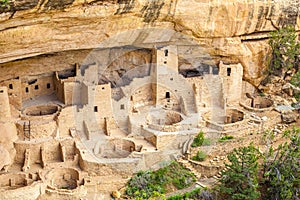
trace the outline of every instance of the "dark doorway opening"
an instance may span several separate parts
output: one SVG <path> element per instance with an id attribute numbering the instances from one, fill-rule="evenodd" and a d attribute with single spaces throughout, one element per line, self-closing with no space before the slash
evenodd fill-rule
<path id="1" fill-rule="evenodd" d="M 231 68 L 227 68 L 227 76 L 230 76 L 231 74 Z"/>
<path id="2" fill-rule="evenodd" d="M 168 49 L 164 50 L 165 57 L 169 56 L 168 55 Z"/>
<path id="3" fill-rule="evenodd" d="M 166 92 L 166 98 L 170 98 L 170 92 Z"/>

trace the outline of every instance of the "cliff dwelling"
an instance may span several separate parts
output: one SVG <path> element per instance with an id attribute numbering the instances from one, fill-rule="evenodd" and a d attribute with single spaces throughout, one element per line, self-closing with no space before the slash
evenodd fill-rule
<path id="1" fill-rule="evenodd" d="M 191 3 L 187 0 L 175 5 L 173 1 L 167 1 L 161 4 L 147 1 L 87 1 L 83 4 L 79 1 L 65 1 L 61 4 L 51 1 L 32 3 L 15 0 L 11 5 L 12 10 L 1 7 L 0 39 L 7 49 L 1 50 L 0 61 L 0 131 L 2 138 L 0 142 L 0 192 L 3 199 L 97 199 L 109 199 L 111 192 L 123 188 L 132 175 L 142 170 L 157 170 L 173 160 L 186 159 L 201 174 L 197 181 L 210 178 L 217 179 L 218 173 L 225 168 L 225 156 L 233 147 L 242 145 L 251 140 L 255 141 L 260 145 L 256 132 L 261 133 L 268 129 L 278 130 L 279 124 L 282 130 L 298 123 L 299 113 L 293 108 L 288 107 L 294 100 L 288 92 L 274 91 L 277 87 L 260 86 L 263 76 L 261 72 L 265 66 L 263 58 L 267 51 L 266 42 L 268 38 L 266 32 L 273 30 L 271 22 L 258 19 L 257 23 L 233 21 L 221 8 L 221 2 L 210 5 L 216 14 L 231 22 L 225 25 L 220 18 L 195 23 L 190 17 L 200 15 L 193 13 L 182 16 Z M 195 152 L 191 148 L 194 139 L 201 130 L 211 143 L 201 149 L 209 155 L 209 160 L 200 163 L 189 160 Z M 230 136 L 238 139 L 231 144 L 218 144 L 220 138 Z M 283 12 L 279 7 L 274 6 L 281 14 L 267 13 L 269 17 L 280 18 Z M 138 19 L 130 19 L 136 11 L 137 7 L 141 7 Z M 20 32 L 14 32 L 13 23 L 18 22 L 17 29 L 26 24 Z M 106 21 L 109 12 L 114 13 L 111 24 Z M 187 21 L 185 26 L 176 23 L 183 19 Z M 257 1 L 259 5 L 269 9 L 265 3 Z M 54 22 L 50 25 L 45 22 L 47 17 Z M 31 23 L 40 26 L 38 31 L 33 27 Z M 87 25 L 87 30 L 83 31 L 85 22 L 93 25 Z M 71 14 L 80 18 L 72 21 Z M 39 19 L 45 26 L 34 21 Z M 211 28 L 207 29 L 205 23 L 209 23 Z M 230 8 L 238 9 L 231 3 Z M 27 33 L 26 27 L 33 29 Z M 273 84 L 282 86 L 279 81 Z M 215 25 L 222 27 L 214 30 Z M 97 23 L 98 17 L 103 21 Z M 18 41 L 12 42 L 15 36 Z M 299 26 L 299 14 L 297 20 Z"/>

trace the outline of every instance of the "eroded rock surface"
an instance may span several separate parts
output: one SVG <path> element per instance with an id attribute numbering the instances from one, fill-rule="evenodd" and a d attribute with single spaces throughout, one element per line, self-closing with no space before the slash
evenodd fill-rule
<path id="1" fill-rule="evenodd" d="M 211 58 L 215 64 L 222 60 L 228 63 L 242 63 L 244 71 L 244 79 L 255 85 L 259 83 L 266 61 L 265 56 L 267 49 L 266 42 L 267 32 L 288 23 L 300 26 L 299 9 L 299 1 L 293 0 L 264 1 L 260 0 L 248 2 L 237 0 L 224 1 L 204 0 L 166 0 L 162 1 L 150 0 L 123 0 L 99 1 L 67 0 L 63 1 L 49 0 L 16 0 L 11 3 L 9 8 L 1 8 L 0 41 L 1 41 L 0 60 L 2 69 L 7 71 L 5 78 L 19 76 L 15 69 L 27 74 L 42 73 L 43 69 L 58 70 L 69 67 L 71 63 L 83 61 L 87 53 L 86 49 L 103 48 L 119 46 L 138 46 L 148 48 L 153 47 L 153 44 L 170 44 L 185 37 L 192 40 L 204 50 L 196 63 L 187 62 L 183 59 L 179 65 L 180 69 L 192 69 L 199 66 L 213 63 L 207 61 L 207 57 Z M 0 80 L 5 79 L 0 76 Z M 39 55 L 43 57 L 34 57 Z"/>
<path id="2" fill-rule="evenodd" d="M 7 167 L 11 164 L 12 164 L 9 152 L 1 145 L 0 146 L 0 154 L 1 158 L 0 163 L 0 170 L 5 169 L 3 170 L 7 171 Z"/>

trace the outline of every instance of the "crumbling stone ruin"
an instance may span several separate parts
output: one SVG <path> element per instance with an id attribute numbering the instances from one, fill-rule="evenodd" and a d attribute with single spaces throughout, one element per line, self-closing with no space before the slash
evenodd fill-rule
<path id="1" fill-rule="evenodd" d="M 159 168 L 160 164 L 168 160 L 177 159 L 188 153 L 192 141 L 200 129 L 214 131 L 211 137 L 218 137 L 222 135 L 233 134 L 252 127 L 250 122 L 256 116 L 250 113 L 269 111 L 274 101 L 259 97 L 255 97 L 255 88 L 242 80 L 243 72 L 241 64 L 227 64 L 220 62 L 218 66 L 210 66 L 205 70 L 191 77 L 185 77 L 178 72 L 178 52 L 181 46 L 172 45 L 153 48 L 149 52 L 152 62 L 136 70 L 123 74 L 125 78 L 112 83 L 109 79 L 104 81 L 102 68 L 98 64 L 83 65 L 75 64 L 71 69 L 33 76 L 18 77 L 0 82 L 1 112 L 1 120 L 5 126 L 2 130 L 15 134 L 13 145 L 15 156 L 13 161 L 7 148 L 1 146 L 3 158 L 1 165 L 2 170 L 8 172 L 3 174 L 3 188 L 14 188 L 15 193 L 4 190 L 9 198 L 14 198 L 21 190 L 32 190 L 27 198 L 33 195 L 37 197 L 48 193 L 58 196 L 63 195 L 84 196 L 92 189 L 94 184 L 98 185 L 98 192 L 107 191 L 107 185 L 96 181 L 112 176 L 116 182 L 112 188 L 118 189 L 127 179 L 123 178 L 141 170 Z M 24 181 L 18 182 L 16 178 L 18 174 L 22 174 Z M 216 173 L 222 167 L 215 167 Z M 39 186 L 44 190 L 34 190 Z M 212 168 L 210 174 L 214 175 Z M 260 124 L 260 120 L 254 122 Z"/>
<path id="2" fill-rule="evenodd" d="M 258 1 L 248 2 L 236 0 L 228 1 L 148 1 L 144 0 L 124 1 L 40 1 L 16 0 L 8 7 L 0 7 L 0 44 L 6 47 L 1 49 L 0 65 L 0 199 L 109 199 L 112 192 L 116 196 L 133 174 L 141 170 L 152 170 L 160 168 L 172 160 L 176 160 L 196 174 L 198 180 L 212 178 L 217 179 L 226 161 L 226 155 L 233 147 L 245 145 L 252 141 L 259 147 L 263 146 L 259 134 L 269 129 L 280 135 L 290 124 L 298 121 L 299 113 L 289 105 L 295 100 L 291 94 L 298 89 L 277 80 L 262 88 L 260 82 L 264 77 L 262 71 L 266 69 L 266 61 L 268 32 L 288 22 L 299 28 L 299 3 L 295 1 Z M 191 148 L 192 142 L 201 129 L 210 143 L 200 148 L 209 155 L 207 161 L 199 162 L 190 159 L 198 149 Z M 217 141 L 224 136 L 232 136 L 237 140 L 221 143 Z M 206 185 L 199 180 L 200 185 Z"/>

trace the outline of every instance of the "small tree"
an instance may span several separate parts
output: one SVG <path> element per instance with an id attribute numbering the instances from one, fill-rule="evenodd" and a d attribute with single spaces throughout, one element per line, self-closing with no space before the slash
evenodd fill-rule
<path id="1" fill-rule="evenodd" d="M 277 30 L 270 33 L 270 37 L 269 44 L 271 48 L 271 55 L 269 67 L 270 72 L 273 72 L 275 70 L 281 70 L 286 71 L 293 68 L 294 67 L 296 67 L 297 60 L 298 54 L 299 56 L 300 45 L 297 39 L 298 35 L 295 29 L 291 24 L 278 30 Z"/>
<path id="2" fill-rule="evenodd" d="M 217 188 L 219 190 L 219 194 L 223 199 L 234 200 L 255 200 L 260 197 L 260 193 L 257 191 L 258 187 L 258 160 L 260 156 L 259 151 L 252 145 L 246 147 L 241 147 L 232 151 L 227 157 L 231 164 L 224 164 L 227 166 L 228 170 L 222 172 L 222 176 L 219 182 L 221 182 Z"/>
<path id="3" fill-rule="evenodd" d="M 192 147 L 197 147 L 202 145 L 204 141 L 204 135 L 203 131 L 200 131 L 196 137 L 195 136 L 194 140 L 192 144 Z"/>
<path id="4" fill-rule="evenodd" d="M 287 131 L 284 133 L 290 137 L 290 143 L 287 142 L 279 146 L 277 151 L 275 153 L 272 147 L 270 148 L 264 165 L 265 171 L 264 175 L 268 189 L 268 195 L 270 199 L 283 200 L 289 200 L 300 199 L 300 137 L 300 128 L 295 128 L 291 131 Z"/>

